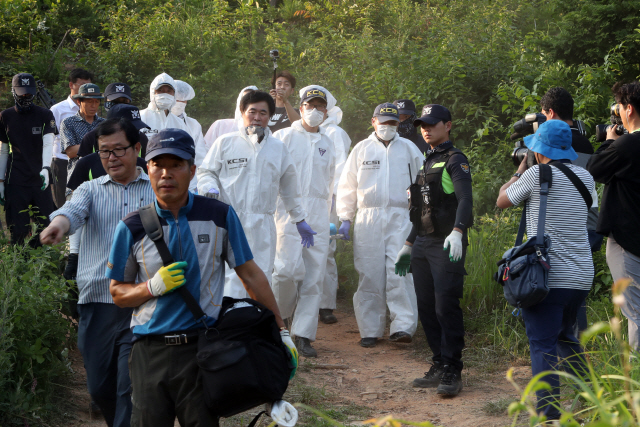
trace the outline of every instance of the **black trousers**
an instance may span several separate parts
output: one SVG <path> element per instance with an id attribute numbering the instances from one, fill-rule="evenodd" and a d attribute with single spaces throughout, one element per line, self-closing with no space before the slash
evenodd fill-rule
<path id="1" fill-rule="evenodd" d="M 51 164 L 52 179 L 51 188 L 55 205 L 58 209 L 62 207 L 66 201 L 65 195 L 67 180 L 67 170 L 68 160 L 56 158 L 54 157 Z"/>
<path id="2" fill-rule="evenodd" d="M 80 315 L 78 333 L 78 346 L 82 355 L 87 377 L 87 386 L 92 399 L 99 407 L 109 427 L 129 427 L 131 416 L 131 382 L 129 377 L 128 362 L 133 336 L 130 327 L 132 308 L 120 308 L 114 304 L 98 303 L 84 303 L 77 306 Z"/>
<path id="3" fill-rule="evenodd" d="M 176 416 L 182 427 L 219 427 L 218 418 L 210 413 L 204 401 L 202 381 L 198 373 L 198 367 L 196 362 L 197 342 L 179 345 L 167 345 L 161 341 L 154 341 L 144 338 L 134 342 L 129 361 L 130 373 L 132 385 L 132 398 L 133 408 L 131 422 L 131 427 L 173 427 Z"/>
<path id="4" fill-rule="evenodd" d="M 428 236 L 416 238 L 411 255 L 411 266 L 417 300 L 418 312 L 428 343 L 433 353 L 433 362 L 451 366 L 459 371 L 463 369 L 462 352 L 464 345 L 464 330 L 463 315 L 460 305 L 460 300 L 463 295 L 463 287 L 465 271 L 464 266 L 467 245 L 463 246 L 463 258 L 456 263 L 449 261 L 449 250 L 443 250 L 444 239 Z"/>
<path id="5" fill-rule="evenodd" d="M 38 208 L 37 213 L 33 219 L 38 225 L 38 233 L 43 228 L 49 225 L 49 215 L 53 212 L 54 208 L 51 193 L 47 190 L 42 191 L 40 186 L 22 186 L 8 183 L 5 187 L 5 208 L 7 225 L 11 233 L 11 239 L 13 244 L 21 244 L 28 237 L 31 232 L 31 228 L 30 224 L 32 219 L 26 211 L 30 206 Z M 36 235 L 32 241 L 32 246 L 36 247 L 41 245 Z"/>

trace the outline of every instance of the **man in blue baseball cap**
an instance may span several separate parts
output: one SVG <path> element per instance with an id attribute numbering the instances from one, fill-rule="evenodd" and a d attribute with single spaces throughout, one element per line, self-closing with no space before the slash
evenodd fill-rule
<path id="1" fill-rule="evenodd" d="M 139 427 L 172 426 L 177 415 L 182 425 L 199 426 L 218 426 L 218 415 L 210 413 L 205 404 L 202 383 L 199 379 L 196 361 L 198 331 L 205 327 L 195 319 L 179 292 L 172 292 L 183 286 L 194 296 L 207 316 L 204 321 L 211 327 L 219 316 L 223 297 L 226 264 L 233 268 L 252 298 L 262 303 L 275 314 L 284 344 L 289 348 L 297 364 L 297 352 L 280 316 L 275 299 L 266 276 L 255 262 L 240 221 L 232 207 L 216 199 L 195 195 L 187 190 L 196 170 L 194 140 L 186 131 L 170 128 L 161 130 L 150 138 L 146 156 L 151 184 L 155 193 L 154 210 L 160 218 L 168 248 L 175 262 L 165 267 L 153 241 L 146 235 L 139 211 L 127 215 L 117 227 L 106 271 L 111 283 L 110 289 L 115 303 L 120 306 L 134 308 L 131 325 L 135 339 L 130 363 L 133 409 L 131 424 Z"/>
<path id="2" fill-rule="evenodd" d="M 526 202 L 527 236 L 536 236 L 540 206 L 540 164 L 550 164 L 552 172 L 552 182 L 549 188 L 544 232 L 552 239 L 548 256 L 551 267 L 548 278 L 549 293 L 543 301 L 533 306 L 521 309 L 529 341 L 533 375 L 558 369 L 558 357 L 568 364 L 569 373 L 575 374 L 583 372 L 584 366 L 580 355 L 584 351 L 574 333 L 574 326 L 579 308 L 584 301 L 592 285 L 594 270 L 587 231 L 588 212 L 595 199 L 595 183 L 588 171 L 570 162 L 579 158 L 572 146 L 572 133 L 568 124 L 560 120 L 548 120 L 539 127 L 535 134 L 525 137 L 524 141 L 529 150 L 526 156 L 535 156 L 535 164 L 528 168 L 526 158 L 521 162 L 516 173 L 500 190 L 496 205 L 502 209 Z M 557 373 L 541 378 L 551 386 L 551 390 L 537 390 L 537 411 L 552 420 L 560 417 L 560 382 Z M 580 191 L 591 193 L 591 201 L 584 197 Z"/>

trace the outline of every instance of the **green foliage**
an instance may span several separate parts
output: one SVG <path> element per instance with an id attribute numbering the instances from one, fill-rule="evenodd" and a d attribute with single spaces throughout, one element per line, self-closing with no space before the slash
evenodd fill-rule
<path id="1" fill-rule="evenodd" d="M 58 248 L 47 247 L 35 249 L 27 246 L 10 245 L 3 236 L 0 245 L 0 390 L 0 425 L 6 426 L 17 424 L 23 425 L 24 417 L 31 419 L 43 417 L 53 411 L 57 404 L 54 400 L 55 384 L 69 372 L 68 349 L 74 339 L 74 332 L 69 320 L 60 315 L 61 302 L 66 299 L 67 286 L 60 274 L 61 253 Z"/>

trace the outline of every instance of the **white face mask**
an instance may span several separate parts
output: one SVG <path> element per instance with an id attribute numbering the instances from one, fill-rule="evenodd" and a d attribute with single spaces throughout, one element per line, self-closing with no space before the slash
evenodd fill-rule
<path id="1" fill-rule="evenodd" d="M 303 110 L 303 118 L 306 124 L 312 127 L 316 127 L 320 125 L 324 120 L 324 113 L 314 108 L 313 110 Z"/>
<path id="2" fill-rule="evenodd" d="M 176 101 L 172 108 L 171 106 L 171 111 L 174 115 L 179 116 L 181 116 L 184 112 L 187 105 L 187 103 L 183 102 Z"/>
<path id="3" fill-rule="evenodd" d="M 156 107 L 160 110 L 169 110 L 174 105 L 175 101 L 175 97 L 172 95 L 166 93 L 154 94 L 154 100 Z"/>
<path id="4" fill-rule="evenodd" d="M 383 125 L 378 125 L 376 133 L 377 133 L 378 137 L 385 141 L 390 141 L 397 133 L 397 126 Z"/>

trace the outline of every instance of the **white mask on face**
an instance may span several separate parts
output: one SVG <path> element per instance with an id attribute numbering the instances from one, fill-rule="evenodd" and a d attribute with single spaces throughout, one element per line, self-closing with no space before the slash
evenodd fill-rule
<path id="1" fill-rule="evenodd" d="M 175 97 L 172 95 L 166 93 L 154 94 L 154 100 L 156 107 L 160 110 L 169 110 L 174 105 L 175 101 Z"/>
<path id="2" fill-rule="evenodd" d="M 378 125 L 376 133 L 377 133 L 378 137 L 385 141 L 390 141 L 397 133 L 397 126 L 383 125 Z"/>
<path id="3" fill-rule="evenodd" d="M 178 101 L 171 107 L 171 111 L 174 115 L 178 116 L 181 116 L 184 112 L 187 105 L 187 103 Z"/>
<path id="4" fill-rule="evenodd" d="M 311 127 L 317 127 L 323 122 L 324 118 L 324 113 L 314 108 L 313 110 L 303 110 L 303 116 L 305 123 Z"/>

